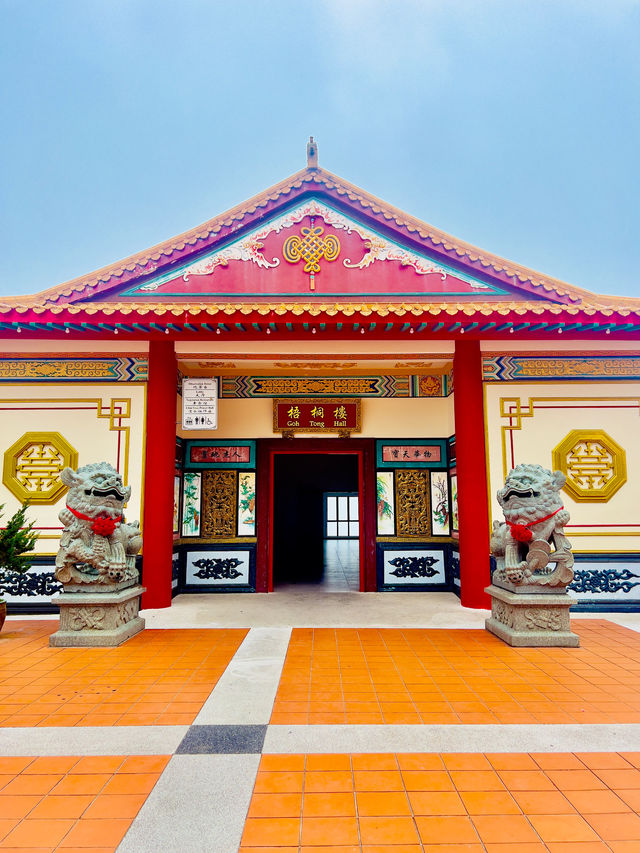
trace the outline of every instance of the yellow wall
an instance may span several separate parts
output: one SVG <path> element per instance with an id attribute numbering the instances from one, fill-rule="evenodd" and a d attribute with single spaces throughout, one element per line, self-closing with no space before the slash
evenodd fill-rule
<path id="1" fill-rule="evenodd" d="M 618 552 L 640 551 L 640 382 L 585 382 L 505 383 L 485 384 L 486 425 L 490 490 L 490 512 L 493 518 L 503 518 L 495 496 L 510 468 L 521 463 L 536 463 L 550 469 L 552 465 L 552 450 L 573 430 L 603 430 L 626 452 L 627 482 L 606 502 L 575 502 L 569 494 L 563 493 L 565 505 L 572 517 L 567 532 L 575 551 Z M 507 416 L 510 410 L 516 413 L 510 422 Z M 519 406 L 522 416 L 516 415 Z"/>
<path id="2" fill-rule="evenodd" d="M 362 433 L 353 433 L 354 437 L 396 438 L 446 437 L 453 433 L 453 397 L 445 398 L 398 398 L 362 399 Z M 219 405 L 218 431 L 184 432 L 178 427 L 178 434 L 183 437 L 224 439 L 231 438 L 274 438 L 280 435 L 273 432 L 272 399 L 220 399 Z M 181 399 L 178 397 L 177 422 L 181 422 Z M 314 436 L 309 432 L 306 437 Z"/>
<path id="3" fill-rule="evenodd" d="M 118 454 L 118 438 L 120 434 L 120 472 L 126 475 L 126 482 L 132 486 L 132 495 L 126 513 L 129 520 L 141 519 L 143 494 L 146 387 L 144 383 L 57 384 L 33 382 L 21 385 L 3 383 L 0 389 L 0 449 L 1 455 L 28 431 L 52 431 L 60 433 L 78 453 L 78 465 L 105 460 L 117 468 Z M 57 516 L 66 499 L 63 494 L 54 505 L 31 505 L 27 518 L 36 520 L 37 527 L 50 529 L 42 530 L 36 550 L 39 554 L 57 553 L 61 525 Z M 5 518 L 19 508 L 19 502 L 4 485 L 0 483 L 0 502 L 5 504 Z"/>
<path id="4" fill-rule="evenodd" d="M 0 353 L 27 356 L 34 354 L 54 356 L 62 358 L 72 356 L 96 354 L 103 356 L 115 355 L 132 356 L 148 353 L 149 347 L 148 340 L 126 340 L 119 336 L 114 336 L 112 340 L 75 340 L 69 335 L 64 341 L 47 339 L 32 339 L 20 337 L 12 339 L 3 339 L 0 343 Z"/>
<path id="5" fill-rule="evenodd" d="M 452 340 L 425 340 L 415 335 L 406 337 L 401 340 L 384 340 L 369 338 L 365 335 L 359 336 L 357 340 L 350 339 L 328 340 L 320 334 L 306 340 L 295 339 L 291 340 L 266 337 L 262 340 L 226 340 L 224 335 L 215 336 L 213 340 L 183 341 L 176 341 L 175 348 L 178 358 L 186 358 L 193 354 L 224 355 L 255 353 L 266 355 L 272 354 L 274 358 L 290 357 L 308 354 L 319 354 L 329 360 L 345 354 L 379 355 L 389 353 L 399 357 L 403 354 L 409 354 L 413 357 L 421 357 L 433 353 L 445 357 L 453 353 L 455 344 Z"/>

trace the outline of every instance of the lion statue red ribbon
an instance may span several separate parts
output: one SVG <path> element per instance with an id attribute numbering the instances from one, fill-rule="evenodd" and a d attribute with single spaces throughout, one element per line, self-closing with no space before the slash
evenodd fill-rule
<path id="1" fill-rule="evenodd" d="M 563 505 L 560 491 L 566 481 L 566 475 L 559 471 L 552 472 L 539 465 L 521 464 L 511 471 L 506 479 L 504 487 L 497 492 L 497 499 L 504 512 L 505 522 L 494 521 L 491 539 L 491 552 L 496 558 L 497 568 L 493 576 L 493 584 L 507 583 L 516 586 L 566 587 L 573 579 L 573 557 L 569 540 L 564 536 L 564 528 L 570 517 Z"/>
<path id="2" fill-rule="evenodd" d="M 55 576 L 64 584 L 79 584 L 120 585 L 137 580 L 138 574 L 135 564 L 135 557 L 142 545 L 142 538 L 138 522 L 125 523 L 123 509 L 131 494 L 131 487 L 123 484 L 122 476 L 107 462 L 87 464 L 76 470 L 66 467 L 60 474 L 62 482 L 69 487 L 65 508 L 58 515 L 64 527 L 56 560 Z"/>

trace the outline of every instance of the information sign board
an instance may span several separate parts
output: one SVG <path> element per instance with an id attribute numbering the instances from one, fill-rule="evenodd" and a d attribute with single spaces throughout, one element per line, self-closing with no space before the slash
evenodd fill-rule
<path id="1" fill-rule="evenodd" d="M 187 430 L 217 430 L 218 388 L 218 379 L 206 377 L 184 377 L 182 391 L 182 429 Z"/>

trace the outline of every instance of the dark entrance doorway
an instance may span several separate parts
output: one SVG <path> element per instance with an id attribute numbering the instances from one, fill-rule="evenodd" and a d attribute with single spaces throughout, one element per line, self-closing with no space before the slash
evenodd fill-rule
<path id="1" fill-rule="evenodd" d="M 358 455 L 354 454 L 277 454 L 274 459 L 273 482 L 273 582 L 275 587 L 285 584 L 317 584 L 336 591 L 359 589 L 359 537 L 361 533 L 358 512 L 349 522 L 345 532 L 351 535 L 338 539 L 336 535 L 328 537 L 327 506 L 332 514 L 331 496 L 344 496 L 340 503 L 349 503 L 348 496 L 355 498 L 351 502 L 352 514 L 358 503 L 359 479 Z"/>

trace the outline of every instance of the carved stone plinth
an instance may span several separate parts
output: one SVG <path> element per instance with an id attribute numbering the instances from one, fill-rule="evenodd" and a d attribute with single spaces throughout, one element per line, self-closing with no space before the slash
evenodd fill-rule
<path id="1" fill-rule="evenodd" d="M 492 615 L 485 623 L 485 628 L 511 646 L 520 647 L 576 647 L 580 645 L 579 637 L 570 630 L 569 610 L 574 600 L 566 591 L 556 594 L 530 594 L 514 593 L 491 584 L 485 590 L 492 598 Z"/>
<path id="2" fill-rule="evenodd" d="M 137 585 L 111 592 L 63 592 L 53 597 L 51 601 L 60 607 L 60 621 L 59 630 L 50 637 L 50 646 L 65 647 L 109 647 L 118 646 L 142 630 L 145 625 L 144 619 L 139 616 L 140 597 L 146 589 Z"/>

